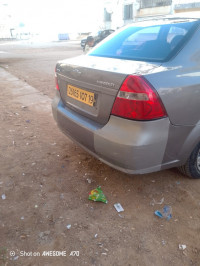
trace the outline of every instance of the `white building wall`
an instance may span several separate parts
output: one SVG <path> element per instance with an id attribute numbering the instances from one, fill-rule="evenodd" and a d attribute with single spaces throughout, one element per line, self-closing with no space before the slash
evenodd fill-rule
<path id="1" fill-rule="evenodd" d="M 10 19 L 9 14 L 7 10 L 7 6 L 4 5 L 0 3 L 0 38 L 11 38 L 10 27 Z"/>
<path id="2" fill-rule="evenodd" d="M 140 8 L 140 4 L 141 0 L 104 0 L 104 5 L 111 14 L 111 20 L 109 23 L 104 21 L 104 26 L 107 30 L 109 28 L 116 29 L 125 25 L 141 19 L 147 17 L 159 16 L 171 14 L 179 12 L 190 11 L 195 11 L 200 10 L 200 0 L 172 0 L 172 4 L 171 5 L 163 6 L 159 6 L 151 8 Z M 134 5 L 133 6 L 133 18 L 129 20 L 125 20 L 124 17 L 124 6 L 130 4 Z"/>

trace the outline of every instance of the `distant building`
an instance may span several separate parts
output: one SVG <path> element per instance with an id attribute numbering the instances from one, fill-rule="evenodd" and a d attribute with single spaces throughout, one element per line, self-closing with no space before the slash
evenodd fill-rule
<path id="1" fill-rule="evenodd" d="M 5 39 L 12 38 L 14 27 L 13 29 L 11 16 L 10 14 L 9 11 L 7 4 L 3 3 L 0 3 L 0 39 Z"/>
<path id="2" fill-rule="evenodd" d="M 183 12 L 200 11 L 200 0 L 104 0 L 104 25 L 105 29 L 111 28 L 116 30 L 117 28 L 136 21 L 141 20 L 147 17 L 152 17 L 166 15 Z"/>

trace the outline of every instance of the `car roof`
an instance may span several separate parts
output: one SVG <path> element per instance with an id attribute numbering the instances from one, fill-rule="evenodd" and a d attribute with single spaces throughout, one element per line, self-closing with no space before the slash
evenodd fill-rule
<path id="1" fill-rule="evenodd" d="M 187 18 L 185 19 L 191 18 L 196 19 L 200 19 L 200 11 L 194 11 L 192 12 L 187 12 L 179 13 L 171 15 L 167 15 L 166 17 L 171 18 Z"/>
<path id="2" fill-rule="evenodd" d="M 171 24 L 180 23 L 196 21 L 200 21 L 200 19 L 194 18 L 174 18 L 174 17 L 172 18 L 155 19 L 147 20 L 142 20 L 142 21 L 129 24 L 126 26 L 124 27 L 144 27 L 158 25 Z"/>
<path id="3" fill-rule="evenodd" d="M 194 12 L 189 12 L 179 13 L 171 15 L 159 15 L 154 17 L 150 17 L 142 18 L 138 19 L 134 24 L 138 24 L 142 22 L 148 21 L 153 23 L 154 21 L 157 25 L 158 21 L 161 24 L 169 23 L 178 22 L 179 19 L 181 21 L 179 22 L 194 20 L 200 20 L 200 11 L 192 11 Z"/>

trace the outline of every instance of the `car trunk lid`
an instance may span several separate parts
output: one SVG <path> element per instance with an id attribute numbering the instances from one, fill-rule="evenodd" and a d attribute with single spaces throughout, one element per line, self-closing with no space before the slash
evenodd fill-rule
<path id="1" fill-rule="evenodd" d="M 84 56 L 80 56 L 75 58 L 64 60 L 57 63 L 56 70 L 61 98 L 67 107 L 84 116 L 101 124 L 106 124 L 109 119 L 113 104 L 120 88 L 127 75 L 132 74 L 143 75 L 149 73 L 161 64 L 157 63 L 151 63 L 136 61 L 96 57 L 95 56 Z"/>

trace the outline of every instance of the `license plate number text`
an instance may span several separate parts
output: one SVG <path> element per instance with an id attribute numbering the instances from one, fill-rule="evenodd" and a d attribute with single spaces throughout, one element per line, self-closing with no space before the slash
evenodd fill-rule
<path id="1" fill-rule="evenodd" d="M 68 85 L 67 88 L 67 95 L 72 98 L 84 103 L 91 106 L 94 106 L 95 100 L 94 93 L 87 91 L 84 90 L 71 85 Z"/>

